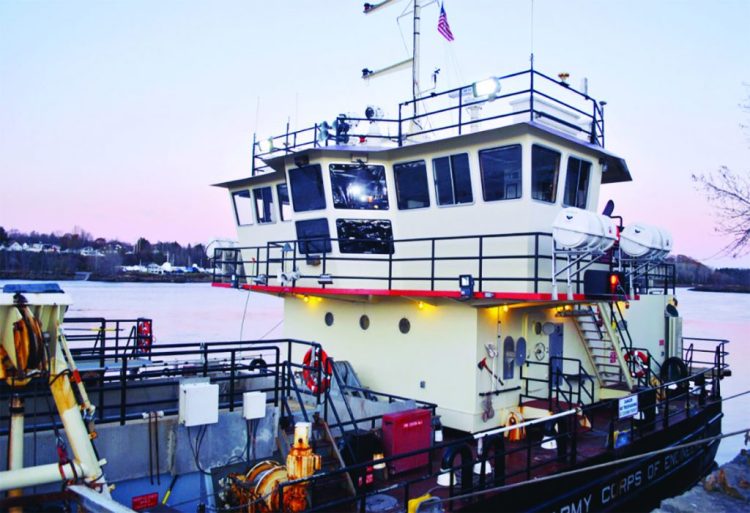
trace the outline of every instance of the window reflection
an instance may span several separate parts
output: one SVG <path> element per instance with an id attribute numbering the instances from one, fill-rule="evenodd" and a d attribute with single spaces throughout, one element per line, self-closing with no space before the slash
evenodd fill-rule
<path id="1" fill-rule="evenodd" d="M 294 212 L 302 212 L 323 209 L 326 207 L 322 177 L 321 165 L 317 164 L 289 169 L 289 176 Z"/>
<path id="2" fill-rule="evenodd" d="M 259 224 L 265 224 L 274 222 L 272 213 L 273 203 L 272 186 L 267 186 L 253 189 L 253 194 L 255 205 L 256 219 Z"/>
<path id="3" fill-rule="evenodd" d="M 468 155 L 464 153 L 450 156 L 433 159 L 434 174 L 437 200 L 439 205 L 449 205 L 469 203 L 473 203 Z"/>
<path id="4" fill-rule="evenodd" d="M 428 207 L 430 204 L 425 160 L 396 164 L 393 166 L 395 181 L 398 208 L 402 210 Z"/>
<path id="5" fill-rule="evenodd" d="M 521 187 L 522 157 L 521 144 L 484 150 L 479 152 L 480 167 L 483 187 L 483 197 L 485 201 L 494 201 L 520 198 L 522 191 Z"/>
<path id="6" fill-rule="evenodd" d="M 559 170 L 560 156 L 559 152 L 541 146 L 535 145 L 532 148 L 532 199 L 553 203 L 556 201 L 557 186 Z"/>
<path id="7" fill-rule="evenodd" d="M 587 199 L 590 175 L 591 163 L 574 157 L 569 157 L 568 162 L 566 181 L 563 202 L 563 206 L 571 206 L 585 209 L 587 204 Z"/>
<path id="8" fill-rule="evenodd" d="M 355 253 L 386 254 L 394 252 L 392 240 L 392 228 L 390 220 L 348 219 L 337 219 L 336 223 L 339 242 L 339 251 L 342 253 Z"/>
<path id="9" fill-rule="evenodd" d="M 250 225 L 253 223 L 252 214 L 252 202 L 249 190 L 242 190 L 232 193 L 232 196 L 236 221 L 238 225 Z"/>
<path id="10" fill-rule="evenodd" d="M 385 209 L 389 208 L 384 166 L 380 165 L 352 164 L 330 164 L 331 183 L 334 207 L 338 209 Z"/>
<path id="11" fill-rule="evenodd" d="M 277 193 L 279 204 L 279 209 L 280 219 L 283 221 L 287 221 L 291 219 L 291 207 L 290 203 L 288 187 L 286 183 L 282 184 L 277 184 Z"/>

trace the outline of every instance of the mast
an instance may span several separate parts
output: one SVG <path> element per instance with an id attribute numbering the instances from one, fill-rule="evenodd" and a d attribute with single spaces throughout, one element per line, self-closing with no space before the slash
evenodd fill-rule
<path id="1" fill-rule="evenodd" d="M 415 119 L 417 114 L 417 106 L 416 99 L 420 96 L 419 77 L 419 73 L 420 69 L 419 65 L 420 53 L 420 37 L 421 11 L 420 0 L 413 0 L 413 46 L 412 69 L 412 80 L 413 104 L 413 112 Z"/>

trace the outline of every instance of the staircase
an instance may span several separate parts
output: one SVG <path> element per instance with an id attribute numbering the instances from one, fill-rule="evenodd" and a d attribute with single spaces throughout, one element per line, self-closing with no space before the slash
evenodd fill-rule
<path id="1" fill-rule="evenodd" d="M 570 317 L 573 321 L 579 334 L 593 366 L 598 383 L 604 388 L 626 388 L 631 391 L 634 384 L 626 362 L 624 358 L 624 347 L 616 329 L 612 324 L 612 319 L 607 312 L 606 303 L 578 305 L 571 310 L 565 310 L 556 314 L 561 317 Z"/>

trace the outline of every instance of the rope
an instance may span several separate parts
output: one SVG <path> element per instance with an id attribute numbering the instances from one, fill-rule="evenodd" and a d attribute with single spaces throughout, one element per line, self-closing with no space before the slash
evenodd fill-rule
<path id="1" fill-rule="evenodd" d="M 533 482 L 534 484 L 555 479 L 606 468 L 617 465 L 621 465 L 628 462 L 640 460 L 644 458 L 695 446 L 711 443 L 722 439 L 740 435 L 745 435 L 747 441 L 750 436 L 750 427 L 744 429 L 691 442 L 660 449 L 599 464 L 542 477 L 517 483 L 490 488 L 447 498 L 439 498 L 439 502 L 445 502 L 468 499 L 490 493 L 504 491 L 526 485 Z"/>

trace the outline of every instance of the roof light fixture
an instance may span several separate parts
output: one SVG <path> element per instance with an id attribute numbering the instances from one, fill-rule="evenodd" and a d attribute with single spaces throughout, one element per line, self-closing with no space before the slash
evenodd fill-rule
<path id="1" fill-rule="evenodd" d="M 477 98 L 486 97 L 489 99 L 494 99 L 494 98 L 500 90 L 500 81 L 495 77 L 489 77 L 489 78 L 475 82 L 472 86 L 472 90 L 473 96 Z"/>

